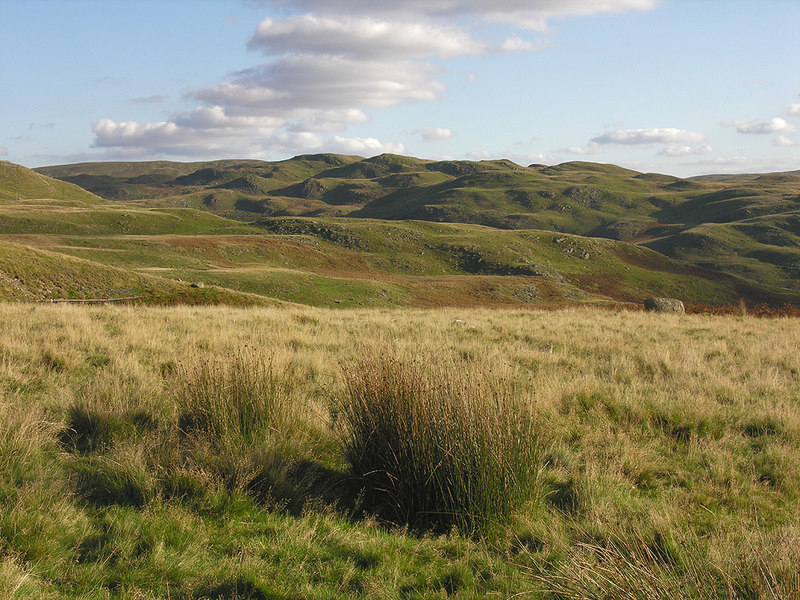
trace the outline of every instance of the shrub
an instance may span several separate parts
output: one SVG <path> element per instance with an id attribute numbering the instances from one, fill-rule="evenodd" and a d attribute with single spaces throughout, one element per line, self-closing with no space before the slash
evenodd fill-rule
<path id="1" fill-rule="evenodd" d="M 454 526 L 465 533 L 484 534 L 493 525 L 506 520 L 515 506 L 528 495 L 536 473 L 536 440 L 530 408 L 511 396 L 503 385 L 496 386 L 478 373 L 456 373 L 455 365 L 426 365 L 416 361 L 405 361 L 392 358 L 376 358 L 345 368 L 346 392 L 337 407 L 337 415 L 343 427 L 341 440 L 345 457 L 353 475 L 364 481 L 367 505 L 380 516 L 396 522 L 406 523 L 419 530 L 445 530 Z"/>

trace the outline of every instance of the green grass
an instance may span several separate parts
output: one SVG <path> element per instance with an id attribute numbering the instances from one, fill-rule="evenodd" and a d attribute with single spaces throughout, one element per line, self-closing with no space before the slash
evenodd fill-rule
<path id="1" fill-rule="evenodd" d="M 45 198 L 64 201 L 80 205 L 92 205 L 105 204 L 101 198 L 75 185 L 47 177 L 19 165 L 6 161 L 0 160 L 0 204 L 18 204 L 21 200 Z"/>
<path id="2" fill-rule="evenodd" d="M 96 220 L 78 225 L 76 236 L 68 220 L 57 220 L 57 214 L 39 213 L 30 234 L 11 233 L 6 239 L 97 263 L 98 275 L 106 266 L 126 270 L 129 277 L 169 279 L 181 288 L 198 282 L 219 288 L 310 305 L 338 307 L 406 305 L 511 304 L 547 305 L 580 302 L 638 302 L 653 296 L 677 297 L 689 303 L 734 304 L 744 297 L 751 302 L 783 303 L 797 300 L 791 289 L 757 286 L 745 271 L 739 279 L 687 266 L 639 246 L 609 240 L 538 231 L 498 230 L 475 225 L 342 219 L 264 218 L 252 225 L 236 224 L 206 213 L 184 210 L 145 210 L 125 228 L 128 234 L 110 235 L 114 231 Z M 45 282 L 55 271 L 43 271 L 36 277 Z M 119 215 L 111 213 L 106 218 L 117 228 Z M 44 218 L 51 219 L 54 225 L 41 225 Z M 156 231 L 155 235 L 140 235 L 140 231 Z M 205 213 L 210 222 L 196 217 Z M 19 297 L 8 290 L 5 297 Z M 8 269 L 6 278 L 15 276 Z"/>
<path id="3" fill-rule="evenodd" d="M 154 303 L 173 304 L 177 303 L 200 304 L 226 303 L 244 305 L 262 304 L 267 300 L 262 297 L 242 294 L 227 289 L 211 287 L 191 287 L 189 283 L 183 283 L 151 275 L 136 274 L 121 268 L 108 266 L 95 262 L 7 242 L 0 241 L 0 296 L 6 300 L 29 302 L 56 300 L 121 299 L 132 298 L 141 303 Z"/>

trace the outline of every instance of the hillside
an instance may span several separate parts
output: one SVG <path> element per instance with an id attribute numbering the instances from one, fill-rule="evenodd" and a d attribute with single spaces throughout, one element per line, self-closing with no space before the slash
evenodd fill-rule
<path id="1" fill-rule="evenodd" d="M 57 253 L 45 251 L 5 241 L 0 241 L 0 300 L 36 302 L 59 300 L 110 300 L 134 298 L 140 303 L 151 304 L 227 304 L 243 306 L 273 304 L 260 297 L 247 295 L 220 288 L 201 288 L 156 276 L 136 273 L 131 271 Z"/>
<path id="2" fill-rule="evenodd" d="M 46 176 L 11 162 L 0 160 L 0 204 L 18 203 L 22 200 L 43 198 L 63 201 L 62 204 L 100 204 L 104 202 L 100 197 L 76 185 Z"/>
<path id="3" fill-rule="evenodd" d="M 39 172 L 79 184 L 108 199 L 125 199 L 142 208 L 188 207 L 247 222 L 266 216 L 340 217 L 481 224 L 501 229 L 535 229 L 628 241 L 648 247 L 689 264 L 743 278 L 758 286 L 783 288 L 787 293 L 800 293 L 800 174 L 796 172 L 772 174 L 711 176 L 689 179 L 633 171 L 610 165 L 582 162 L 522 167 L 509 161 L 436 161 L 393 155 L 364 158 L 320 153 L 277 162 L 231 160 L 199 163 L 91 163 L 40 168 Z"/>

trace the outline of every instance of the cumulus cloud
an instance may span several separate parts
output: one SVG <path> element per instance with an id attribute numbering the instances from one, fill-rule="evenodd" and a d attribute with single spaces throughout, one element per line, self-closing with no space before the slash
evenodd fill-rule
<path id="1" fill-rule="evenodd" d="M 617 13 L 635 10 L 651 10 L 659 4 L 659 0 L 496 0 L 489 2 L 483 0 L 398 0 L 391 2 L 377 2 L 373 0 L 265 0 L 260 3 L 323 14 L 344 13 L 353 15 L 392 16 L 413 19 L 421 17 L 438 18 L 476 17 L 483 20 L 517 25 L 536 31 L 547 31 L 547 19 L 571 16 L 584 16 L 606 13 Z"/>
<path id="2" fill-rule="evenodd" d="M 244 153 L 249 155 L 257 151 L 260 145 L 257 140 L 274 136 L 277 130 L 286 123 L 283 119 L 261 116 L 228 116 L 222 106 L 197 107 L 194 111 L 168 121 L 141 123 L 134 121 L 118 122 L 108 118 L 98 120 L 93 126 L 95 137 L 95 147 L 108 147 L 149 148 L 155 151 L 170 154 L 201 155 L 207 153 L 232 151 L 238 154 Z"/>
<path id="3" fill-rule="evenodd" d="M 0 146 L 0 156 L 7 156 L 8 154 L 8 148 L 4 146 Z"/>
<path id="4" fill-rule="evenodd" d="M 435 101 L 447 87 L 434 76 L 439 69 L 431 63 L 419 61 L 399 61 L 359 60 L 338 56 L 305 54 L 286 56 L 261 66 L 239 72 L 230 81 L 193 91 L 191 95 L 206 103 L 223 105 L 233 114 L 278 114 L 290 116 L 307 109 L 324 110 L 387 106 L 413 101 Z"/>
<path id="5" fill-rule="evenodd" d="M 792 140 L 782 135 L 778 135 L 773 141 L 773 145 L 781 147 L 788 147 L 797 146 L 798 144 Z"/>
<path id="6" fill-rule="evenodd" d="M 796 127 L 780 117 L 776 117 L 768 120 L 759 122 L 748 119 L 732 119 L 723 121 L 722 125 L 728 127 L 735 127 L 738 132 L 744 134 L 770 134 L 784 132 L 791 132 L 796 130 Z"/>
<path id="7" fill-rule="evenodd" d="M 445 140 L 453 138 L 455 134 L 448 128 L 440 128 L 425 126 L 415 130 L 414 133 L 421 136 L 424 141 L 429 142 Z"/>
<path id="8" fill-rule="evenodd" d="M 510 53 L 533 51 L 540 49 L 547 44 L 543 41 L 533 42 L 522 39 L 519 35 L 515 34 L 506 39 L 499 49 L 500 51 Z"/>
<path id="9" fill-rule="evenodd" d="M 705 135 L 700 132 L 670 128 L 656 128 L 652 129 L 617 129 L 592 139 L 592 143 L 603 145 L 613 144 L 626 145 L 661 144 L 680 145 L 694 144 L 705 140 Z"/>
<path id="10" fill-rule="evenodd" d="M 298 131 L 280 127 L 283 121 L 260 117 L 224 117 L 223 121 L 215 120 L 213 115 L 196 112 L 174 120 L 155 123 L 117 122 L 110 119 L 101 119 L 92 127 L 96 137 L 94 146 L 100 148 L 127 148 L 131 155 L 157 155 L 164 154 L 192 156 L 210 156 L 265 157 L 275 152 L 295 154 L 309 152 L 325 151 L 372 155 L 385 152 L 404 153 L 403 143 L 393 142 L 382 142 L 374 138 L 365 138 L 337 136 L 327 137 L 315 131 Z"/>
<path id="11" fill-rule="evenodd" d="M 246 46 L 267 56 L 262 64 L 234 73 L 219 83 L 188 91 L 187 97 L 198 102 L 197 108 L 162 121 L 142 122 L 103 118 L 94 123 L 95 147 L 130 149 L 177 155 L 229 154 L 241 156 L 268 155 L 278 152 L 332 150 L 359 153 L 402 152 L 402 143 L 333 134 L 369 120 L 366 109 L 437 100 L 447 91 L 441 76 L 441 61 L 458 57 L 537 50 L 547 42 L 526 40 L 517 33 L 487 42 L 474 36 L 487 30 L 479 26 L 498 21 L 518 28 L 546 32 L 548 18 L 653 9 L 660 0 L 496 0 L 490 3 L 479 0 L 400 0 L 389 2 L 358 0 L 249 0 L 250 4 L 275 6 L 286 17 L 263 19 Z M 414 132 L 427 141 L 452 137 L 451 130 L 424 128 Z M 140 105 L 163 101 L 159 95 L 131 99 Z"/>
<path id="12" fill-rule="evenodd" d="M 338 136 L 334 136 L 328 144 L 332 151 L 344 153 L 372 155 L 384 153 L 404 154 L 405 148 L 402 143 L 382 142 L 374 138 L 349 138 Z"/>
<path id="13" fill-rule="evenodd" d="M 791 104 L 787 111 L 787 115 L 790 116 L 800 116 L 800 103 L 794 103 L 796 104 Z"/>
<path id="14" fill-rule="evenodd" d="M 426 23 L 393 23 L 368 17 L 334 18 L 307 14 L 280 21 L 267 18 L 262 21 L 248 43 L 248 48 L 261 50 L 270 55 L 289 53 L 338 55 L 354 58 L 380 59 L 401 57 L 407 59 L 435 56 L 445 58 L 482 53 L 486 51 L 486 45 L 473 39 L 466 31 L 452 26 L 443 26 Z"/>
<path id="15" fill-rule="evenodd" d="M 288 128 L 292 131 L 307 131 L 330 132 L 342 131 L 351 125 L 367 123 L 370 119 L 364 112 L 358 109 L 341 109 L 343 110 L 309 111 L 306 117 L 302 117 L 302 110 L 299 114 L 300 118 Z"/>
<path id="16" fill-rule="evenodd" d="M 668 145 L 659 151 L 657 155 L 668 157 L 681 157 L 685 156 L 710 154 L 713 150 L 711 146 L 707 145 L 696 147 L 685 145 Z"/>

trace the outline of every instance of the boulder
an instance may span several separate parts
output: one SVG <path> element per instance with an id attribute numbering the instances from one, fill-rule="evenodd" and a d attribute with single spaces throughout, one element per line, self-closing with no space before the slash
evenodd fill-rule
<path id="1" fill-rule="evenodd" d="M 651 312 L 665 313 L 684 314 L 685 310 L 684 304 L 681 300 L 670 298 L 651 298 L 644 301 L 644 307 L 646 311 Z"/>

